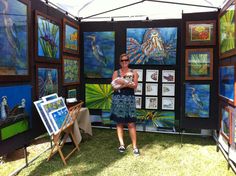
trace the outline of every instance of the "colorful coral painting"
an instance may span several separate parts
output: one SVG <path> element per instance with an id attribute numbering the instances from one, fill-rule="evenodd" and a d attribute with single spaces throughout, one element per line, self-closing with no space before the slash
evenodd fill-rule
<path id="1" fill-rule="evenodd" d="M 141 65 L 175 65 L 176 63 L 176 58 L 177 36 L 177 28 L 175 27 L 165 27 L 161 28 L 128 28 L 127 31 L 126 48 L 126 52 L 130 58 L 130 64 Z"/>
<path id="2" fill-rule="evenodd" d="M 37 84 L 36 86 L 38 98 L 40 98 L 47 95 L 55 93 L 58 93 L 58 69 L 56 68 L 38 67 L 37 70 Z"/>
<path id="3" fill-rule="evenodd" d="M 185 91 L 185 116 L 188 117 L 205 118 L 209 118 L 210 98 L 210 85 L 208 84 L 186 84 Z"/>
<path id="4" fill-rule="evenodd" d="M 111 78 L 114 70 L 115 52 L 115 32 L 84 32 L 84 73 L 86 78 Z"/>
<path id="5" fill-rule="evenodd" d="M 223 54 L 232 50 L 235 49 L 235 6 L 236 5 L 232 4 L 226 10 L 220 14 L 219 23 L 219 34 L 220 54 L 223 58 Z"/>
<path id="6" fill-rule="evenodd" d="M 211 80 L 213 77 L 213 49 L 209 48 L 203 49 L 187 49 L 186 52 L 186 58 L 185 62 L 186 66 L 186 80 Z"/>
<path id="7" fill-rule="evenodd" d="M 229 141 L 230 137 L 230 128 L 231 122 L 230 124 L 231 118 L 231 114 L 228 108 L 221 108 L 221 132 L 225 138 Z"/>
<path id="8" fill-rule="evenodd" d="M 28 12 L 27 4 L 21 2 L 17 0 L 0 0 L 0 12 L 1 10 L 0 21 L 1 26 L 0 31 L 0 41 L 1 39 L 0 48 L 0 57 L 1 55 L 0 64 L 0 75 L 17 75 L 24 76 L 29 74 L 29 70 L 28 43 Z"/>
<path id="9" fill-rule="evenodd" d="M 54 61 L 59 61 L 60 55 L 60 29 L 58 25 L 52 20 L 44 15 L 38 12 L 37 17 L 37 24 L 38 28 L 37 29 L 37 35 L 38 37 L 37 41 L 38 51 L 37 50 L 38 56 L 43 57 L 49 58 Z"/>
<path id="10" fill-rule="evenodd" d="M 86 107 L 88 107 L 90 109 L 109 109 L 111 108 L 111 104 L 112 94 L 113 92 L 112 88 L 110 84 L 86 84 L 85 87 L 85 99 Z"/>
<path id="11" fill-rule="evenodd" d="M 78 58 L 66 56 L 63 56 L 63 81 L 64 85 L 78 84 L 80 81 L 80 71 L 79 73 L 80 67 L 80 62 L 79 64 L 80 60 Z"/>

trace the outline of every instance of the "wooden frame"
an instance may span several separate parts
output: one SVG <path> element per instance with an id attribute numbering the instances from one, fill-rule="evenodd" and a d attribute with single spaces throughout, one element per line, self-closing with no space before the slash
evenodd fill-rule
<path id="1" fill-rule="evenodd" d="M 31 63 L 30 59 L 31 57 L 31 53 L 29 49 L 30 43 L 31 45 L 31 40 L 30 36 L 32 36 L 31 33 L 32 30 L 30 25 L 31 15 L 31 5 L 30 1 L 24 0 L 17 0 L 21 3 L 25 5 L 26 5 L 26 11 L 27 15 L 26 20 L 26 34 L 27 38 L 26 40 L 27 44 L 22 44 L 27 47 L 27 52 L 26 50 L 25 57 L 23 53 L 23 57 L 21 58 L 18 59 L 16 55 L 16 65 L 15 67 L 11 66 L 11 68 L 9 67 L 3 66 L 5 65 L 0 66 L 0 75 L 1 77 L 0 82 L 19 81 L 26 81 L 30 80 L 31 70 Z M 24 57 L 25 59 L 26 57 L 27 70 L 25 70 L 28 73 L 18 74 L 17 75 L 15 68 L 22 64 L 22 58 Z M 6 13 L 10 13 L 12 12 L 7 12 L 3 10 L 2 11 L 2 16 L 7 20 L 3 20 L 6 22 L 10 20 L 15 24 L 14 20 L 11 19 L 9 15 L 11 14 L 3 15 Z M 19 36 L 16 36 L 17 39 L 11 39 L 11 45 L 16 45 L 16 47 L 21 44 L 17 37 Z M 16 35 L 17 34 L 12 34 L 12 29 L 9 29 L 10 32 L 8 33 L 11 33 L 6 36 L 8 37 L 12 37 L 12 35 Z M 13 58 L 15 53 L 19 55 L 20 54 L 21 56 L 21 53 L 18 53 L 20 51 L 16 51 L 9 57 Z M 2 56 L 1 54 L 1 59 L 3 60 L 7 59 Z M 18 16 L 14 10 L 14 16 Z M 4 27 L 4 23 L 3 26 L 7 31 L 7 27 Z M 6 44 L 7 43 L 4 43 L 4 47 Z M 24 72 L 24 70 L 21 70 L 22 71 Z"/>
<path id="2" fill-rule="evenodd" d="M 63 55 L 62 60 L 62 67 L 63 85 L 73 85 L 80 84 L 80 58 L 68 56 L 67 55 Z M 65 67 L 69 65 L 71 67 Z M 74 78 L 75 78 L 75 80 L 71 79 Z M 68 61 L 67 62 L 67 63 L 64 62 Z M 68 72 L 69 70 L 69 74 Z M 77 80 L 76 78 L 77 76 Z M 74 68 L 71 68 L 72 67 Z"/>
<path id="3" fill-rule="evenodd" d="M 65 52 L 75 54 L 79 54 L 79 26 L 74 23 L 70 21 L 65 18 L 63 18 L 63 52 Z M 70 34 L 70 40 L 72 37 L 72 40 L 76 40 L 77 41 L 72 43 L 76 43 L 75 47 L 73 50 L 73 46 L 67 47 L 66 43 L 67 35 L 67 26 L 72 29 L 77 30 L 77 33 Z"/>
<path id="4" fill-rule="evenodd" d="M 186 22 L 186 45 L 188 46 L 207 45 L 215 45 L 216 43 L 216 37 L 215 39 L 216 33 L 216 21 L 214 20 L 209 20 L 207 21 L 190 21 Z"/>
<path id="5" fill-rule="evenodd" d="M 236 1 L 234 0 L 229 0 L 222 9 L 218 17 L 218 26 L 219 44 L 219 57 L 222 59 L 236 54 L 236 27 L 235 27 L 236 23 L 236 18 L 235 7 Z M 229 43 L 228 46 L 231 47 L 223 52 L 224 48 L 222 48 L 221 41 L 221 36 L 222 34 L 224 38 L 226 38 L 223 42 L 227 42 Z M 231 15 L 229 15 L 230 17 L 226 18 L 226 14 L 227 16 L 230 12 L 229 9 L 232 8 L 234 12 L 231 12 L 235 14 Z M 222 29 L 227 26 L 227 29 L 224 30 L 228 30 L 224 32 L 226 33 L 221 34 Z M 233 38 L 227 38 L 225 37 L 228 36 L 233 36 Z M 234 27 L 234 30 L 230 31 L 230 25 L 232 26 L 231 29 L 233 29 Z M 223 20 L 226 22 L 224 23 L 222 25 Z M 225 21 L 228 19 L 230 21 Z M 229 23 L 231 22 L 233 22 L 233 24 Z M 233 48 L 232 45 L 232 41 L 233 43 Z M 230 19 L 231 16 L 232 19 Z M 234 20 L 234 21 L 232 20 L 233 18 Z M 225 23 L 228 23 L 227 25 Z"/>
<path id="6" fill-rule="evenodd" d="M 185 60 L 185 79 L 188 80 L 212 80 L 213 78 L 213 49 L 211 48 L 202 48 L 200 49 L 186 49 Z M 197 60 L 192 58 L 192 54 L 196 55 L 200 55 L 197 58 Z M 208 54 L 207 58 L 204 58 L 203 55 Z M 203 73 L 199 72 L 203 69 Z M 191 72 L 195 72 L 193 73 L 191 75 Z M 200 59 L 202 59 L 202 63 L 201 61 Z M 203 57 L 200 57 L 201 56 Z"/>
<path id="7" fill-rule="evenodd" d="M 228 144 L 232 144 L 232 111 L 227 107 L 221 105 L 220 108 L 220 134 L 230 143 Z M 228 116 L 229 120 L 229 136 L 226 135 L 228 134 L 225 134 L 222 128 L 223 128 L 223 124 L 221 123 L 223 123 L 223 119 L 222 119 L 223 117 L 222 110 L 224 110 L 228 113 L 229 117 Z"/>
<path id="8" fill-rule="evenodd" d="M 55 19 L 36 10 L 35 11 L 35 60 L 39 62 L 62 63 L 61 62 L 61 34 L 60 36 L 61 32 L 60 22 L 59 22 Z M 48 23 L 41 26 L 44 27 L 44 25 L 47 25 L 47 29 L 48 27 L 50 31 L 49 34 L 44 34 L 44 36 L 40 36 L 40 39 L 43 39 L 39 41 L 39 38 L 38 33 L 40 32 L 39 29 L 38 20 L 41 16 L 41 20 L 43 20 Z M 41 42 L 42 52 L 43 52 L 43 48 L 47 48 L 44 52 L 48 51 L 47 52 L 47 53 L 42 53 L 43 56 L 41 56 L 37 53 L 39 53 L 39 47 L 38 43 Z M 56 31 L 56 28 L 52 28 L 55 26 L 58 27 L 58 31 Z M 50 24 L 55 25 L 51 28 L 50 29 Z M 55 48 L 56 46 L 56 50 Z"/>

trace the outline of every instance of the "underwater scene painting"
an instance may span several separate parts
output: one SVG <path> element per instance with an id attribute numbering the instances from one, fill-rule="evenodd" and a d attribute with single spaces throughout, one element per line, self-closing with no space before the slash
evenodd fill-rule
<path id="1" fill-rule="evenodd" d="M 38 32 L 38 56 L 43 57 L 45 57 L 55 59 L 55 61 L 58 61 L 60 56 L 60 31 L 59 26 L 52 21 L 42 16 L 38 15 L 37 14 Z"/>
<path id="2" fill-rule="evenodd" d="M 111 78 L 114 70 L 115 54 L 115 32 L 84 32 L 84 73 L 86 78 Z"/>
<path id="3" fill-rule="evenodd" d="M 227 109 L 223 108 L 221 110 L 222 119 L 221 117 L 221 130 L 225 136 L 229 139 L 230 135 L 230 113 Z"/>
<path id="4" fill-rule="evenodd" d="M 64 79 L 63 77 L 64 84 L 70 84 L 79 83 L 80 79 L 79 81 L 79 60 L 75 58 L 76 59 L 70 59 L 70 57 L 64 57 L 63 60 L 63 73 Z"/>
<path id="5" fill-rule="evenodd" d="M 234 97 L 235 97 L 234 93 L 235 87 L 234 88 L 235 80 L 235 76 L 234 78 L 235 72 L 235 67 L 233 66 L 220 66 L 219 72 L 219 91 L 220 95 L 232 101 L 234 101 Z"/>
<path id="6" fill-rule="evenodd" d="M 69 25 L 65 24 L 65 40 L 64 47 L 67 49 L 73 50 L 77 51 L 78 49 L 78 29 L 75 28 Z"/>
<path id="7" fill-rule="evenodd" d="M 58 70 L 55 68 L 38 68 L 37 73 L 38 73 L 37 82 L 38 98 L 51 94 L 56 93 L 58 93 Z"/>
<path id="8" fill-rule="evenodd" d="M 28 52 L 28 23 L 27 16 L 28 18 L 27 9 L 27 5 L 17 0 L 0 0 L 0 25 L 1 23 L 0 30 L 0 57 L 1 55 L 0 64 L 0 75 L 29 75 Z"/>
<path id="9" fill-rule="evenodd" d="M 186 84 L 185 91 L 185 116 L 188 117 L 207 118 L 209 118 L 210 98 L 210 85 L 208 84 Z"/>
<path id="10" fill-rule="evenodd" d="M 127 31 L 126 48 L 126 52 L 128 55 L 130 59 L 130 64 L 141 65 L 175 65 L 176 63 L 177 38 L 177 27 L 163 27 L 161 28 L 128 28 Z"/>
<path id="11" fill-rule="evenodd" d="M 86 107 L 88 107 L 90 109 L 110 109 L 111 107 L 111 103 L 113 90 L 112 89 L 111 84 L 85 84 L 85 99 Z"/>

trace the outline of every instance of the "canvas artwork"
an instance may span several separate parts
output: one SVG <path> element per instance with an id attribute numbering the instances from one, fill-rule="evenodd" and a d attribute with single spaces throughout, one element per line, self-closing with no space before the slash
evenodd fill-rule
<path id="1" fill-rule="evenodd" d="M 232 121 L 231 117 L 231 113 L 229 109 L 225 107 L 222 107 L 221 110 L 221 133 L 230 143 L 231 139 L 230 141 L 231 137 L 230 138 L 231 131 L 230 133 L 231 128 L 230 125 L 232 124 L 231 119 Z"/>
<path id="2" fill-rule="evenodd" d="M 169 83 L 174 82 L 175 82 L 175 70 L 162 70 L 162 82 L 166 83 L 171 82 Z"/>
<path id="3" fill-rule="evenodd" d="M 111 102 L 113 90 L 112 89 L 111 84 L 85 84 L 85 99 L 86 107 L 88 107 L 90 109 L 110 109 L 111 107 Z"/>
<path id="4" fill-rule="evenodd" d="M 141 109 L 142 105 L 142 97 L 136 96 L 135 97 L 136 103 L 136 107 L 137 109 Z"/>
<path id="5" fill-rule="evenodd" d="M 142 83 L 138 83 L 137 88 L 135 90 L 135 95 L 142 95 L 143 84 Z"/>
<path id="6" fill-rule="evenodd" d="M 162 97 L 162 110 L 174 110 L 175 108 L 175 98 L 171 97 Z"/>
<path id="7" fill-rule="evenodd" d="M 185 72 L 186 80 L 212 80 L 213 78 L 213 49 L 211 48 L 205 48 L 203 49 L 188 49 L 186 50 L 185 67 L 186 67 Z"/>
<path id="8" fill-rule="evenodd" d="M 52 93 L 54 94 L 47 95 L 43 97 L 41 97 L 44 102 L 52 100 L 59 98 L 58 97 L 57 93 Z"/>
<path id="9" fill-rule="evenodd" d="M 79 84 L 80 82 L 80 59 L 75 57 L 67 56 L 64 55 L 63 58 L 63 65 L 62 69 L 63 79 L 63 84 L 66 85 L 70 85 Z"/>
<path id="10" fill-rule="evenodd" d="M 147 69 L 146 72 L 146 82 L 158 82 L 159 74 L 159 70 L 151 70 Z"/>
<path id="11" fill-rule="evenodd" d="M 126 32 L 126 52 L 128 55 L 130 59 L 130 64 L 139 65 L 175 65 L 176 63 L 176 58 L 177 36 L 177 27 L 162 27 L 160 28 L 128 28 Z"/>
<path id="12" fill-rule="evenodd" d="M 145 100 L 145 109 L 157 109 L 158 107 L 158 98 L 156 97 L 146 97 Z"/>
<path id="13" fill-rule="evenodd" d="M 214 45 L 215 43 L 215 34 L 216 34 L 215 30 L 216 26 L 216 22 L 214 21 L 190 21 L 186 23 L 186 45 Z"/>
<path id="14" fill-rule="evenodd" d="M 165 96 L 175 96 L 175 84 L 162 84 L 162 95 Z"/>
<path id="15" fill-rule="evenodd" d="M 138 75 L 138 82 L 142 82 L 143 80 L 143 69 L 134 69 L 137 71 Z"/>
<path id="16" fill-rule="evenodd" d="M 109 31 L 105 32 L 84 32 L 84 73 L 86 78 L 111 78 L 114 70 L 115 54 L 115 32 Z"/>
<path id="17" fill-rule="evenodd" d="M 210 104 L 210 85 L 208 84 L 186 84 L 185 89 L 185 116 L 188 117 L 205 118 L 209 118 Z"/>
<path id="18" fill-rule="evenodd" d="M 47 95 L 55 93 L 59 94 L 58 93 L 58 69 L 56 68 L 50 68 L 40 67 L 38 66 L 36 70 L 37 74 L 37 83 L 36 87 L 38 98 L 40 98 Z"/>
<path id="19" fill-rule="evenodd" d="M 18 0 L 2 0 L 0 4 L 1 13 L 0 20 L 1 27 L 0 30 L 0 40 L 1 38 L 0 53 L 1 58 L 0 61 L 0 75 L 9 76 L 24 76 L 29 75 L 29 67 L 28 44 L 29 46 L 28 37 L 28 6 L 24 1 L 24 3 Z"/>
<path id="20" fill-rule="evenodd" d="M 230 104 L 235 105 L 236 105 L 235 96 L 235 84 L 236 80 L 235 75 L 236 74 L 235 70 L 235 66 L 233 65 L 229 65 L 227 66 L 220 66 L 219 69 L 219 95 L 223 98 L 227 100 Z"/>
<path id="21" fill-rule="evenodd" d="M 105 125 L 117 125 L 115 124 L 117 123 L 112 120 L 110 120 L 110 114 L 111 116 L 110 110 L 102 110 L 102 116 L 101 114 L 102 123 Z"/>
<path id="22" fill-rule="evenodd" d="M 146 83 L 146 90 L 145 88 L 146 92 L 145 94 L 148 95 L 152 95 L 155 96 L 153 95 L 157 96 L 158 94 L 158 84 L 154 83 Z"/>
<path id="23" fill-rule="evenodd" d="M 60 28 L 58 24 L 53 20 L 51 20 L 51 17 L 45 15 L 37 11 L 36 12 L 36 23 L 37 31 L 37 56 L 39 57 L 50 58 L 50 62 L 59 62 L 60 58 Z M 42 61 L 42 59 L 38 59 L 38 60 Z M 43 60 L 46 61 L 48 60 Z"/>

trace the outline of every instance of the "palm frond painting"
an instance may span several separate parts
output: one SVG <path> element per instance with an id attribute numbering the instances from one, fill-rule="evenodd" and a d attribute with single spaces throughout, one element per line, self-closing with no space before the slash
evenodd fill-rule
<path id="1" fill-rule="evenodd" d="M 85 102 L 87 107 L 91 109 L 110 109 L 111 107 L 112 94 L 113 92 L 112 88 L 110 84 L 86 84 L 85 87 Z"/>
<path id="2" fill-rule="evenodd" d="M 109 32 L 84 32 L 84 71 L 85 77 L 90 78 L 111 78 L 114 70 L 115 52 L 115 32 L 111 32 L 107 31 Z"/>
<path id="3" fill-rule="evenodd" d="M 19 75 L 23 76 L 29 74 L 28 53 L 28 10 L 27 5 L 17 0 L 0 0 L 0 13 L 1 11 L 0 20 L 1 27 L 0 30 L 0 41 L 1 39 L 0 48 L 0 57 L 1 55 L 0 64 L 0 75 Z"/>
<path id="4" fill-rule="evenodd" d="M 188 117 L 205 118 L 209 118 L 210 99 L 210 85 L 208 84 L 186 84 L 185 91 L 185 116 Z"/>
<path id="5" fill-rule="evenodd" d="M 176 58 L 177 36 L 177 28 L 175 27 L 164 27 L 162 28 L 128 28 L 127 30 L 126 47 L 126 53 L 129 55 L 130 59 L 130 64 L 141 65 L 175 65 L 176 63 Z"/>

